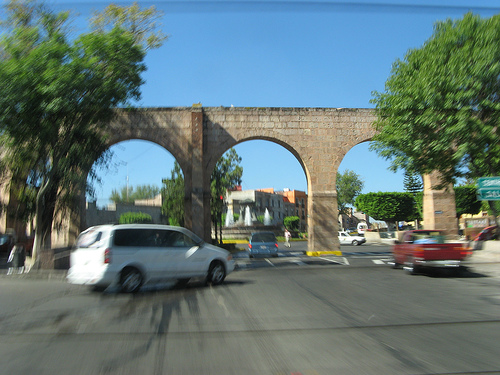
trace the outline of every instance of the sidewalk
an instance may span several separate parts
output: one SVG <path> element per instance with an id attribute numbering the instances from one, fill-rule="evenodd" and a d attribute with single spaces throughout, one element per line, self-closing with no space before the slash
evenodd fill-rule
<path id="1" fill-rule="evenodd" d="M 477 272 L 482 273 L 491 277 L 500 278 L 500 241 L 485 241 L 481 250 L 474 250 L 471 256 L 465 263 L 466 266 L 471 268 Z"/>

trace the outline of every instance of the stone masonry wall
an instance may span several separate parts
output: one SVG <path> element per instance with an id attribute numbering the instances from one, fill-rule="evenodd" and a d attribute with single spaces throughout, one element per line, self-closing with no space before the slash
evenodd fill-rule
<path id="1" fill-rule="evenodd" d="M 282 146 L 293 154 L 303 168 L 308 184 L 308 205 L 309 251 L 339 250 L 338 236 L 336 179 L 337 169 L 347 152 L 357 144 L 370 140 L 375 133 L 371 123 L 377 118 L 373 109 L 326 108 L 238 108 L 215 107 L 205 108 L 198 104 L 193 107 L 130 109 L 117 110 L 117 117 L 108 127 L 108 142 L 110 146 L 125 140 L 138 139 L 154 142 L 169 151 L 181 166 L 185 182 L 185 225 L 206 240 L 210 240 L 211 227 L 210 216 L 210 175 L 218 159 L 230 148 L 242 142 L 256 139 L 272 141 Z M 436 216 L 435 212 L 443 212 L 441 218 L 449 218 L 451 208 L 449 199 L 440 194 L 439 200 L 446 199 L 438 208 L 434 207 L 428 214 Z M 432 192 L 428 196 L 427 205 L 439 196 Z M 428 220 L 434 224 L 433 218 L 425 217 L 426 225 Z M 83 216 L 80 220 L 80 227 L 85 224 Z M 71 225 L 77 227 L 76 219 Z"/>

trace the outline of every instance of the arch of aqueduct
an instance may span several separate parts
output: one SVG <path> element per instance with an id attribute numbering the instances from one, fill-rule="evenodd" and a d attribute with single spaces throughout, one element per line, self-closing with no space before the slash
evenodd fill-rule
<path id="1" fill-rule="evenodd" d="M 230 148 L 242 142 L 257 139 L 272 141 L 284 147 L 294 155 L 302 166 L 307 179 L 308 193 L 308 221 L 309 239 L 308 250 L 315 252 L 339 250 L 338 238 L 336 176 L 339 165 L 348 151 L 357 144 L 370 140 L 375 133 L 372 124 L 376 117 L 373 109 L 324 108 L 251 108 L 203 107 L 194 104 L 193 107 L 157 108 L 130 110 L 118 110 L 118 116 L 109 126 L 109 146 L 125 140 L 138 139 L 154 142 L 168 150 L 181 166 L 185 181 L 185 225 L 206 240 L 210 240 L 211 234 L 210 205 L 210 175 L 218 159 Z M 452 192 L 433 190 L 432 186 L 437 182 L 436 176 L 424 176 L 424 221 L 427 228 L 440 228 L 456 233 L 454 197 Z M 76 231 L 86 226 L 83 216 Z M 66 236 L 69 246 L 73 236 Z M 389 185 L 386 190 L 392 191 Z"/>

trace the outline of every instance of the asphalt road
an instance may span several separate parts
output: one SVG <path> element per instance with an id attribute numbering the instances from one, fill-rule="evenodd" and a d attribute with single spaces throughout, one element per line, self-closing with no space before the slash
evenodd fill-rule
<path id="1" fill-rule="evenodd" d="M 349 263 L 328 256 L 309 264 L 306 257 L 290 253 L 270 260 L 280 266 L 272 266 L 264 259 L 248 260 L 256 264 L 263 262 L 268 266 L 240 268 L 228 277 L 224 285 L 208 288 L 194 281 L 184 288 L 173 288 L 168 285 L 147 288 L 135 295 L 90 292 L 86 287 L 69 285 L 59 280 L 37 280 L 2 277 L 0 281 L 0 374 L 238 374 L 300 374 L 304 375 L 361 374 L 500 374 L 500 347 L 497 342 L 500 329 L 500 280 L 472 270 L 461 277 L 443 277 L 439 275 L 410 276 L 401 270 L 393 270 L 384 263 L 384 255 L 359 255 L 345 256 Z"/>

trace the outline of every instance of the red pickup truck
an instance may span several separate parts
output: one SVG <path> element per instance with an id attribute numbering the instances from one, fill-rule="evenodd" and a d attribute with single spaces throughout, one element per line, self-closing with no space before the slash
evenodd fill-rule
<path id="1" fill-rule="evenodd" d="M 443 231 L 437 230 L 414 230 L 405 232 L 401 242 L 397 241 L 394 245 L 392 250 L 394 262 L 393 264 L 394 268 L 400 268 L 401 266 L 412 274 L 419 273 L 423 268 L 430 267 L 459 270 L 463 260 L 471 254 L 471 250 L 467 244 L 457 243 L 445 243 L 445 236 Z"/>

